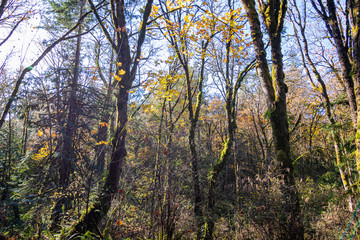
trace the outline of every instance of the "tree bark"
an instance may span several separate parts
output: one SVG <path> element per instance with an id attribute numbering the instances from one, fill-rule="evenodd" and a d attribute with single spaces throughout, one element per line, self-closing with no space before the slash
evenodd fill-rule
<path id="1" fill-rule="evenodd" d="M 6 3 L 7 5 L 8 0 L 1 0 L 0 9 L 0 19 L 3 14 L 5 9 Z"/>

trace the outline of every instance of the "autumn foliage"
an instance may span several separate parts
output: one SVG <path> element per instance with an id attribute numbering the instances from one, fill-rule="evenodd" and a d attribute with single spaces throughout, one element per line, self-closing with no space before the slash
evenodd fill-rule
<path id="1" fill-rule="evenodd" d="M 259 0 L 220 1 L 214 0 L 152 0 L 144 1 L 42 0 L 33 5 L 26 0 L 1 0 L 0 9 L 0 49 L 0 239 L 356 239 L 359 228 L 359 141 L 360 62 L 358 0 L 341 1 L 325 0 L 297 1 Z M 29 37 L 30 31 L 39 32 Z"/>

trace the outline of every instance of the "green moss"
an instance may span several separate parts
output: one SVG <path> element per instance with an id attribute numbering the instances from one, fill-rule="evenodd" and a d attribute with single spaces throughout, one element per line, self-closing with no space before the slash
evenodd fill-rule
<path id="1" fill-rule="evenodd" d="M 285 151 L 281 149 L 279 150 L 277 150 L 276 153 L 276 159 L 280 164 L 286 162 L 287 160 L 287 155 Z"/>
<path id="2" fill-rule="evenodd" d="M 223 162 L 226 155 L 228 151 L 229 145 L 229 141 L 230 140 L 226 139 L 224 145 L 224 147 L 221 153 L 220 152 L 220 156 L 218 160 L 217 164 L 219 164 Z"/>
<path id="3" fill-rule="evenodd" d="M 357 130 L 356 134 L 356 138 L 357 140 L 360 139 L 360 130 Z"/>

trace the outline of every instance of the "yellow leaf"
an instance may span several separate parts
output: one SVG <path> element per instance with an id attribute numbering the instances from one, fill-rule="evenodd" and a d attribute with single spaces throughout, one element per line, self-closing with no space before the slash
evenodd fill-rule
<path id="1" fill-rule="evenodd" d="M 122 69 L 120 70 L 119 70 L 118 74 L 121 76 L 125 74 L 126 72 Z"/>
<path id="2" fill-rule="evenodd" d="M 189 15 L 186 15 L 184 19 L 186 23 L 189 23 L 190 22 L 190 18 Z"/>
<path id="3" fill-rule="evenodd" d="M 159 6 L 155 5 L 153 5 L 153 13 L 156 14 L 158 13 Z"/>
<path id="4" fill-rule="evenodd" d="M 40 130 L 38 130 L 37 136 L 39 136 L 39 137 L 43 135 L 44 133 Z"/>
<path id="5" fill-rule="evenodd" d="M 101 141 L 95 144 L 96 145 L 103 145 L 101 144 L 107 145 L 109 143 L 106 141 Z"/>
<path id="6" fill-rule="evenodd" d="M 120 67 L 122 66 L 122 63 L 121 62 L 117 62 L 117 66 Z"/>
<path id="7" fill-rule="evenodd" d="M 114 78 L 115 80 L 120 81 L 123 79 L 117 75 L 115 75 Z"/>

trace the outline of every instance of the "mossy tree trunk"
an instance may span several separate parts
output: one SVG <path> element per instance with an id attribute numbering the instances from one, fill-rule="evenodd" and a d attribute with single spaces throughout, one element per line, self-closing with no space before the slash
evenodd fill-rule
<path id="1" fill-rule="evenodd" d="M 289 134 L 289 130 L 287 118 L 287 106 L 286 99 L 287 87 L 284 81 L 283 62 L 281 48 L 281 33 L 283 29 L 284 18 L 287 10 L 287 0 L 281 0 L 258 1 L 258 9 L 257 11 L 256 5 L 254 0 L 242 0 L 247 14 L 251 30 L 251 34 L 255 51 L 257 63 L 257 70 L 267 101 L 268 111 L 273 134 L 275 153 L 275 166 L 278 177 L 281 181 L 282 205 L 282 209 L 279 218 L 280 232 L 277 237 L 280 239 L 303 239 L 304 235 L 303 226 L 301 220 L 300 207 L 293 172 L 293 166 L 290 153 Z M 266 56 L 258 10 L 261 15 L 269 37 L 271 47 L 272 71 L 271 76 Z"/>

